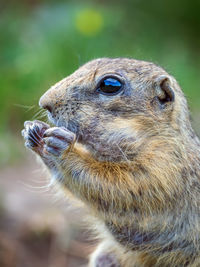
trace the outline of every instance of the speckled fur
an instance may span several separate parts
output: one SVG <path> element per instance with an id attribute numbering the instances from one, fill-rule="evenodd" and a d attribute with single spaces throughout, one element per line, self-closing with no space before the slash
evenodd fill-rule
<path id="1" fill-rule="evenodd" d="M 114 256 L 117 263 L 111 266 L 140 266 L 147 267 L 151 266 L 164 267 L 200 266 L 200 143 L 191 126 L 186 100 L 176 80 L 161 68 L 153 63 L 123 58 L 112 59 L 104 58 L 91 61 L 81 67 L 71 75 L 59 82 L 47 91 L 40 100 L 40 104 L 45 108 L 48 104 L 52 109 L 48 119 L 58 127 L 63 127 L 76 136 L 76 141 L 70 143 L 70 149 L 65 150 L 57 157 L 50 154 L 51 161 L 56 162 L 57 169 L 48 167 L 61 178 L 62 185 L 91 208 L 92 213 L 96 219 L 95 224 L 100 236 L 103 240 L 96 252 L 91 256 L 90 267 L 99 266 L 105 254 L 107 262 Z M 108 74 L 118 76 L 124 83 L 124 89 L 123 94 L 112 96 L 101 95 L 96 92 L 98 81 Z M 167 102 L 162 106 L 158 100 L 158 96 L 162 95 L 161 84 L 164 80 L 174 93 L 174 100 Z"/>

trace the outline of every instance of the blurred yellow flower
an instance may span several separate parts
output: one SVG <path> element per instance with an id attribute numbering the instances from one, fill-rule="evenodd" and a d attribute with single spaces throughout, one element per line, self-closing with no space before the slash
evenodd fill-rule
<path id="1" fill-rule="evenodd" d="M 77 30 L 82 34 L 88 36 L 93 36 L 97 34 L 102 30 L 103 26 L 103 17 L 101 13 L 93 9 L 82 9 L 82 10 L 78 12 L 75 18 L 75 22 Z"/>

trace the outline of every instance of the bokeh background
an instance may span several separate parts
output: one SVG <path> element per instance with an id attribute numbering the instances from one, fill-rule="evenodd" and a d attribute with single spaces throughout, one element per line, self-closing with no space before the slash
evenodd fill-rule
<path id="1" fill-rule="evenodd" d="M 200 0 L 169 0 L 165 1 L 155 0 L 150 1 L 142 0 L 95 0 L 91 1 L 33 0 L 16 1 L 0 0 L 0 168 L 0 266 L 5 267 L 57 266 L 62 267 L 84 266 L 87 262 L 87 256 L 96 244 L 89 240 L 90 233 L 86 228 L 83 221 L 87 212 L 82 208 L 71 208 L 69 201 L 60 196 L 49 185 L 48 180 L 33 156 L 25 150 L 20 133 L 24 121 L 40 118 L 38 103 L 39 97 L 52 85 L 78 68 L 81 64 L 98 57 L 131 57 L 155 62 L 163 67 L 178 80 L 189 102 L 194 128 L 200 133 L 200 29 Z"/>

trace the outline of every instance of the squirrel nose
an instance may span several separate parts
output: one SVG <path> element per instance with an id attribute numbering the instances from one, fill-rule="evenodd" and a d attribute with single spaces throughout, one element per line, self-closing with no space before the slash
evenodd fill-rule
<path id="1" fill-rule="evenodd" d="M 51 103 L 45 99 L 47 97 L 44 95 L 40 98 L 39 103 L 39 105 L 40 107 L 45 109 L 49 111 L 51 113 L 53 109 L 53 107 Z"/>

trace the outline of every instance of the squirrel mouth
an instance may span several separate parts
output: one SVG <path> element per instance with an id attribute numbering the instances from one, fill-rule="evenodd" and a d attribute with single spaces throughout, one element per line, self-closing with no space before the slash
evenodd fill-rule
<path id="1" fill-rule="evenodd" d="M 55 126 L 59 127 L 58 124 L 58 122 L 52 115 L 48 110 L 46 113 L 48 121 L 51 126 Z"/>
<path id="2" fill-rule="evenodd" d="M 48 121 L 54 126 L 61 127 L 63 127 L 77 135 L 79 135 L 79 127 L 78 123 L 74 120 L 71 119 L 67 120 L 61 119 L 63 120 L 58 119 L 58 120 L 54 118 L 50 112 L 48 112 L 47 117 L 48 117 Z"/>

